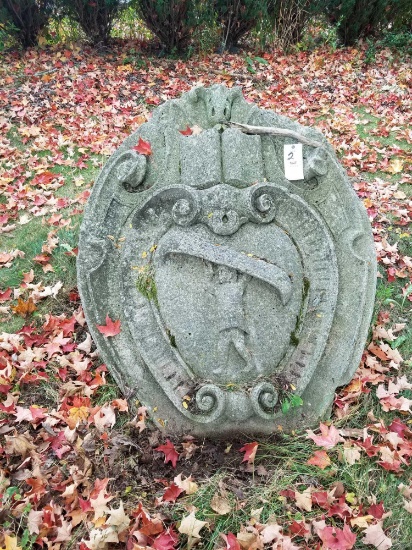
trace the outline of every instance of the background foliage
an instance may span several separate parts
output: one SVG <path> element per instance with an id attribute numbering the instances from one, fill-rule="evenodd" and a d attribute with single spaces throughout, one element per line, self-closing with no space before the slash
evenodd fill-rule
<path id="1" fill-rule="evenodd" d="M 159 45 L 162 54 L 188 56 L 195 52 L 205 53 L 212 50 L 229 51 L 255 43 L 266 49 L 274 45 L 285 50 L 295 47 L 301 48 L 311 44 L 307 40 L 307 30 L 317 25 L 319 30 L 314 42 L 330 41 L 335 33 L 334 45 L 353 45 L 360 39 L 386 40 L 386 45 L 396 48 L 410 46 L 412 30 L 412 1 L 406 0 L 194 0 L 0 0 L 0 49 L 12 45 L 14 39 L 24 48 L 36 45 L 81 38 L 95 45 L 107 45 L 112 37 L 135 38 L 146 42 L 155 36 L 156 40 L 148 43 L 149 47 Z"/>

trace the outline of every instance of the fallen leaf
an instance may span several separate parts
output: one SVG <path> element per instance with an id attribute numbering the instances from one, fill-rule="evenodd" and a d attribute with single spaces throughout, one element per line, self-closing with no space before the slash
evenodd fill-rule
<path id="1" fill-rule="evenodd" d="M 307 462 L 308 465 L 313 465 L 318 467 L 323 470 L 324 469 L 329 466 L 330 466 L 331 462 L 331 461 L 325 450 L 321 450 L 319 451 L 315 451 L 314 454 Z"/>
<path id="2" fill-rule="evenodd" d="M 118 532 L 122 532 L 128 527 L 130 523 L 130 519 L 125 513 L 123 503 L 121 500 L 117 509 L 112 509 L 110 508 L 108 513 L 109 517 L 105 524 L 109 525 L 114 526 Z"/>
<path id="3" fill-rule="evenodd" d="M 352 527 L 357 527 L 361 529 L 365 529 L 369 526 L 370 522 L 374 520 L 373 516 L 372 515 L 368 515 L 364 516 L 358 516 L 349 520 Z"/>
<path id="4" fill-rule="evenodd" d="M 277 539 L 278 539 L 282 532 L 282 531 L 281 527 L 277 524 L 275 522 L 264 527 L 260 534 L 261 534 L 262 542 L 265 544 L 270 543 Z"/>
<path id="5" fill-rule="evenodd" d="M 254 461 L 255 457 L 258 446 L 258 442 L 251 442 L 253 443 L 248 443 L 243 446 L 240 450 L 239 452 L 244 452 L 244 457 L 242 461 L 242 462 L 246 462 L 247 461 L 251 465 Z"/>
<path id="6" fill-rule="evenodd" d="M 0 292 L 0 302 L 4 302 L 10 300 L 11 295 L 12 291 L 12 288 L 8 288 L 8 289 L 2 292 Z"/>
<path id="7" fill-rule="evenodd" d="M 166 463 L 170 461 L 174 469 L 175 467 L 176 469 L 176 465 L 179 458 L 179 454 L 176 450 L 172 442 L 168 439 L 167 439 L 165 444 L 160 446 L 155 449 L 155 451 L 163 452 L 165 456 L 165 460 L 163 461 Z"/>
<path id="8" fill-rule="evenodd" d="M 198 487 L 197 483 L 193 482 L 192 477 L 190 476 L 183 480 L 182 478 L 182 474 L 180 474 L 174 478 L 174 481 L 178 487 L 179 487 L 189 495 L 193 494 L 198 491 Z"/>
<path id="9" fill-rule="evenodd" d="M 26 317 L 32 313 L 37 310 L 37 308 L 34 303 L 32 298 L 31 297 L 26 301 L 19 297 L 17 306 L 13 307 L 12 308 L 13 312 L 21 316 Z"/>
<path id="10" fill-rule="evenodd" d="M 297 492 L 299 491 L 295 491 L 295 498 L 296 504 L 299 508 L 307 511 L 311 511 L 312 509 L 312 501 L 311 490 L 307 489 L 301 493 Z"/>
<path id="11" fill-rule="evenodd" d="M 361 457 L 359 450 L 353 447 L 344 447 L 343 452 L 345 459 L 349 465 L 352 465 L 359 461 Z"/>
<path id="12" fill-rule="evenodd" d="M 215 493 L 212 498 L 210 503 L 210 507 L 218 514 L 221 515 L 225 515 L 231 512 L 232 511 L 232 507 L 228 499 L 225 498 L 221 496 L 217 493 Z"/>
<path id="13" fill-rule="evenodd" d="M 385 171 L 390 173 L 395 174 L 399 173 L 403 171 L 403 162 L 400 158 L 396 158 L 391 160 L 388 167 Z"/>
<path id="14" fill-rule="evenodd" d="M 328 550 L 351 550 L 356 542 L 356 534 L 351 531 L 348 525 L 344 525 L 343 530 L 336 527 L 332 527 L 328 526 L 318 532 L 318 536 L 326 546 Z"/>
<path id="15" fill-rule="evenodd" d="M 100 333 L 104 335 L 106 337 L 112 337 L 120 333 L 121 329 L 121 324 L 120 320 L 113 321 L 112 318 L 111 320 L 108 314 L 106 317 L 106 325 L 96 325 L 96 326 Z"/>
<path id="16" fill-rule="evenodd" d="M 159 535 L 153 542 L 152 547 L 156 550 L 174 550 L 178 541 L 178 534 L 174 530 L 172 526 L 165 531 Z"/>
<path id="17" fill-rule="evenodd" d="M 179 486 L 174 483 L 172 483 L 165 491 L 163 497 L 163 501 L 168 502 L 175 502 L 176 500 L 183 491 Z"/>
<path id="18" fill-rule="evenodd" d="M 193 134 L 193 133 L 192 129 L 188 126 L 187 127 L 185 130 L 179 130 L 180 133 L 185 136 L 189 136 Z"/>
<path id="19" fill-rule="evenodd" d="M 313 440 L 317 446 L 321 446 L 327 449 L 333 448 L 338 442 L 343 442 L 344 440 L 339 434 L 338 430 L 332 424 L 328 429 L 328 426 L 321 423 L 320 425 L 321 435 L 317 435 L 311 430 L 307 430 L 307 437 Z"/>
<path id="20" fill-rule="evenodd" d="M 197 538 L 201 538 L 200 532 L 203 527 L 207 525 L 207 522 L 198 520 L 197 521 L 194 511 L 187 516 L 183 518 L 178 529 L 181 534 L 185 534 L 189 537 Z"/>
<path id="21" fill-rule="evenodd" d="M 390 538 L 386 536 L 382 528 L 382 523 L 379 523 L 375 525 L 370 525 L 364 532 L 365 537 L 361 540 L 365 544 L 370 544 L 376 548 L 380 550 L 387 550 L 392 547 L 392 542 Z"/>
<path id="22" fill-rule="evenodd" d="M 5 544 L 5 548 L 0 549 L 1 550 L 22 550 L 22 547 L 17 545 L 17 539 L 16 537 L 12 537 L 6 534 L 4 536 Z"/>
<path id="23" fill-rule="evenodd" d="M 152 154 L 151 145 L 149 142 L 145 141 L 140 137 L 139 136 L 139 141 L 137 145 L 132 148 L 141 154 L 148 156 Z"/>
<path id="24" fill-rule="evenodd" d="M 233 533 L 230 532 L 226 534 L 221 534 L 221 536 L 226 543 L 226 550 L 241 550 L 241 547 L 237 538 Z M 251 548 L 250 545 L 249 548 Z"/>

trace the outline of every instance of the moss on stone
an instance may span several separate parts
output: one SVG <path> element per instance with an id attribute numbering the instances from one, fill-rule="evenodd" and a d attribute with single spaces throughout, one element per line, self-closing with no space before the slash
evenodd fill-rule
<path id="1" fill-rule="evenodd" d="M 142 268 L 142 269 L 138 276 L 136 283 L 137 290 L 144 296 L 149 300 L 154 302 L 158 306 L 157 289 L 154 278 L 154 271 L 153 266 L 150 264 Z"/>

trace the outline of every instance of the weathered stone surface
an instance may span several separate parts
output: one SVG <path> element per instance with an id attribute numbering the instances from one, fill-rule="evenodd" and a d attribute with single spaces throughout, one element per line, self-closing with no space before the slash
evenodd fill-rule
<path id="1" fill-rule="evenodd" d="M 187 432 L 218 437 L 234 433 L 267 433 L 310 425 L 327 415 L 336 387 L 348 382 L 357 367 L 366 338 L 373 307 L 376 271 L 375 255 L 369 222 L 330 146 L 319 132 L 245 102 L 239 90 L 214 85 L 211 89 L 198 88 L 157 108 L 149 122 L 127 139 L 102 170 L 88 204 L 81 232 L 78 262 L 79 287 L 89 327 L 103 357 L 126 396 L 139 400 L 151 410 L 153 420 L 168 431 Z M 288 181 L 284 175 L 283 145 L 298 142 L 292 137 L 242 134 L 238 129 L 222 127 L 222 121 L 283 128 L 320 143 L 320 147 L 303 144 L 304 180 Z M 96 324 L 103 324 L 107 314 L 121 321 L 121 334 L 106 338 L 96 330 Z M 133 149 L 140 137 L 151 144 L 152 154 L 144 157 Z M 282 413 L 282 406 L 293 394 L 301 397 L 303 405 Z M 190 137 L 179 133 L 189 126 L 203 129 Z"/>

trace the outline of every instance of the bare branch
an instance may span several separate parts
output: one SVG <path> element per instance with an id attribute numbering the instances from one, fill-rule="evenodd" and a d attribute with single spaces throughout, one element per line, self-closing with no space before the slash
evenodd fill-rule
<path id="1" fill-rule="evenodd" d="M 271 127 L 255 126 L 227 121 L 222 121 L 222 124 L 238 129 L 245 133 L 255 135 L 276 135 L 285 137 L 289 137 L 293 138 L 302 143 L 314 147 L 323 147 L 323 144 L 319 142 L 306 137 L 294 131 L 282 128 L 275 127 Z"/>

